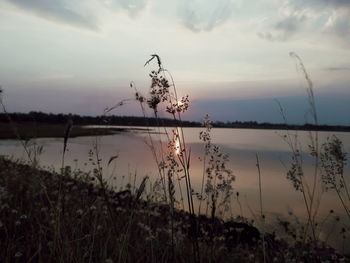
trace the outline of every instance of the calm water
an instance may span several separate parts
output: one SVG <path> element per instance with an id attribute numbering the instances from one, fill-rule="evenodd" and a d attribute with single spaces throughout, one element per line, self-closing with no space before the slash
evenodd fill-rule
<path id="1" fill-rule="evenodd" d="M 230 158 L 229 168 L 233 170 L 236 177 L 234 187 L 240 194 L 241 210 L 236 199 L 233 200 L 231 212 L 233 216 L 242 214 L 246 217 L 253 218 L 259 213 L 259 199 L 258 176 L 256 164 L 256 154 L 258 154 L 260 162 L 262 181 L 263 209 L 268 218 L 286 215 L 291 211 L 300 218 L 305 218 L 305 209 L 301 194 L 293 189 L 291 182 L 286 179 L 286 173 L 290 163 L 291 151 L 282 137 L 288 131 L 241 129 L 213 129 L 211 133 L 213 143 L 220 146 L 222 152 L 229 154 Z M 118 187 L 129 182 L 133 184 L 136 173 L 136 185 L 146 174 L 153 180 L 157 179 L 156 164 L 146 143 L 148 136 L 146 132 L 135 132 L 122 133 L 110 136 L 101 136 L 97 138 L 105 174 L 113 185 Z M 96 137 L 82 137 L 69 139 L 66 157 L 66 164 L 87 171 L 93 167 L 89 161 L 88 151 L 93 148 Z M 204 129 L 198 128 L 185 128 L 184 131 L 187 145 L 191 148 L 191 177 L 194 188 L 199 192 L 202 175 L 202 164 L 199 158 L 203 156 L 203 145 L 199 140 L 199 132 Z M 59 169 L 61 163 L 62 147 L 62 139 L 37 139 L 36 143 L 44 146 L 44 151 L 40 158 L 41 164 Z M 323 193 L 320 209 L 320 221 L 332 209 L 341 216 L 344 214 L 337 197 L 332 193 Z M 22 158 L 26 158 L 25 152 L 17 141 L 0 141 L 0 154 Z M 327 137 L 334 134 L 343 141 L 346 152 L 350 151 L 350 133 L 339 133 L 319 132 L 319 140 L 321 144 Z M 298 131 L 298 139 L 305 147 L 309 142 L 309 133 Z M 159 146 L 159 139 L 165 141 L 166 135 L 152 134 L 154 141 Z M 312 165 L 306 158 L 305 169 L 311 175 Z M 120 156 L 107 167 L 110 157 L 116 155 Z M 345 168 L 345 175 L 349 176 L 349 164 Z"/>

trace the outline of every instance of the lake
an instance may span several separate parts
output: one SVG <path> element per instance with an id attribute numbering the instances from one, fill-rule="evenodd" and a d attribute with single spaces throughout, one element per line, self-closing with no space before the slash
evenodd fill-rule
<path id="1" fill-rule="evenodd" d="M 223 153 L 228 153 L 230 160 L 228 166 L 234 172 L 236 179 L 233 185 L 235 191 L 239 193 L 239 201 L 235 194 L 232 198 L 231 210 L 228 215 L 234 216 L 241 215 L 248 218 L 257 218 L 260 210 L 259 201 L 259 195 L 258 172 L 256 164 L 256 154 L 258 154 L 261 173 L 263 212 L 271 222 L 278 217 L 290 217 L 291 212 L 302 220 L 306 218 L 305 206 L 301 193 L 295 191 L 290 181 L 285 178 L 291 162 L 291 150 L 283 137 L 289 133 L 294 136 L 296 133 L 304 151 L 309 143 L 309 131 L 286 131 L 247 129 L 213 129 L 211 132 L 212 143 L 218 145 Z M 93 145 L 97 142 L 102 165 L 104 170 L 104 174 L 111 184 L 118 189 L 128 183 L 134 186 L 134 177 L 137 186 L 146 174 L 153 182 L 158 178 L 157 165 L 146 142 L 150 138 L 146 131 L 130 131 L 107 136 L 97 136 L 72 138 L 68 140 L 68 151 L 65 157 L 65 165 L 71 165 L 73 170 L 79 168 L 85 171 L 90 171 L 94 167 L 89 160 L 89 151 L 93 149 Z M 203 157 L 204 145 L 199 139 L 199 133 L 204 128 L 184 128 L 184 133 L 188 149 L 191 148 L 191 165 L 190 169 L 192 184 L 195 191 L 200 191 L 203 164 L 199 158 Z M 58 171 L 61 166 L 61 162 L 63 147 L 63 139 L 51 138 L 44 138 L 35 140 L 38 145 L 43 145 L 44 150 L 39 159 L 42 166 L 54 168 Z M 344 211 L 335 193 L 326 191 L 322 196 L 318 217 L 321 222 L 328 214 L 331 209 L 343 219 Z M 24 149 L 18 141 L 10 140 L 2 140 L 0 144 L 0 154 L 26 159 L 26 155 Z M 319 144 L 325 141 L 327 137 L 333 134 L 342 140 L 346 152 L 350 151 L 350 134 L 338 132 L 319 132 Z M 159 141 L 166 142 L 164 131 L 156 128 L 151 133 L 154 144 L 159 146 Z M 312 163 L 310 158 L 304 157 L 304 170 L 307 177 L 312 177 Z M 107 165 L 111 156 L 119 155 L 111 164 Z M 345 168 L 345 176 L 349 176 L 349 164 Z M 325 224 L 332 225 L 331 220 Z M 172 128 L 167 128 L 169 134 Z"/>

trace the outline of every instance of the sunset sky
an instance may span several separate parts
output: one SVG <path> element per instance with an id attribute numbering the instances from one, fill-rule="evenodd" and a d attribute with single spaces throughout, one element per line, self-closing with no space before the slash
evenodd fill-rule
<path id="1" fill-rule="evenodd" d="M 288 52 L 296 52 L 302 59 L 315 85 L 315 91 L 320 123 L 350 125 L 350 0 L 344 0 L 129 0 L 0 0 L 0 84 L 4 90 L 4 101 L 9 111 L 24 112 L 32 110 L 59 113 L 74 113 L 90 115 L 102 114 L 104 108 L 122 100 L 133 96 L 129 84 L 131 80 L 146 95 L 149 85 L 148 73 L 155 65 L 144 67 L 145 61 L 154 53 L 160 55 L 165 67 L 172 73 L 180 95 L 189 94 L 191 105 L 186 119 L 200 120 L 203 114 L 209 113 L 214 120 L 229 121 L 255 121 L 282 122 L 275 99 L 279 100 L 285 108 L 288 121 L 292 123 L 304 123 L 307 109 L 305 82 Z M 136 104 L 131 104 L 119 109 L 115 114 L 140 115 Z"/>

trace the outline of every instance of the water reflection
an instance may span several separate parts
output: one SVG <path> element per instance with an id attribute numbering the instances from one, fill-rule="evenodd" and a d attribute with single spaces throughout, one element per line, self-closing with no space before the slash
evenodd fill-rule
<path id="1" fill-rule="evenodd" d="M 236 129 L 213 129 L 211 135 L 214 143 L 220 146 L 223 152 L 229 154 L 230 158 L 229 166 L 237 177 L 233 187 L 240 193 L 241 208 L 235 196 L 231 208 L 231 215 L 235 216 L 241 214 L 246 217 L 253 218 L 258 215 L 259 207 L 258 174 L 256 163 L 256 153 L 259 157 L 262 180 L 263 210 L 265 214 L 271 218 L 277 215 L 287 215 L 291 211 L 300 218 L 305 218 L 305 208 L 301 194 L 293 189 L 292 184 L 286 178 L 286 173 L 290 164 L 291 151 L 283 139 L 288 131 Z M 89 160 L 88 152 L 92 149 L 97 140 L 105 176 L 109 179 L 111 184 L 118 187 L 127 183 L 138 185 L 144 175 L 148 175 L 153 180 L 158 179 L 157 166 L 149 148 L 148 133 L 135 131 L 116 134 L 111 136 L 69 138 L 68 149 L 65 159 L 67 165 L 87 171 L 92 169 L 93 165 Z M 203 173 L 200 158 L 203 157 L 204 146 L 199 140 L 199 134 L 200 128 L 184 128 L 187 146 L 191 149 L 191 171 L 192 185 L 199 192 Z M 37 139 L 36 143 L 44 146 L 44 152 L 40 157 L 41 165 L 46 166 L 52 166 L 57 170 L 61 167 L 62 149 L 63 139 Z M 322 204 L 319 211 L 320 221 L 325 217 L 331 209 L 342 216 L 343 208 L 334 193 L 328 192 L 322 195 Z M 15 141 L 0 141 L 0 154 L 22 158 L 26 158 L 26 154 L 20 144 Z M 346 152 L 350 151 L 350 136 L 346 133 L 337 133 L 319 132 L 320 143 L 324 142 L 328 135 L 334 134 L 343 141 Z M 164 145 L 168 138 L 162 129 L 154 131 L 160 134 L 153 134 L 154 143 L 159 146 L 161 141 Z M 301 145 L 307 146 L 309 142 L 308 132 L 298 132 L 297 136 Z M 312 161 L 305 156 L 305 173 L 312 171 Z M 116 155 L 120 156 L 109 165 L 107 165 L 110 157 Z M 345 169 L 345 175 L 349 174 L 349 164 Z M 134 184 L 134 175 L 137 179 Z M 291 136 L 296 135 L 292 131 Z M 166 130 L 171 134 L 170 129 Z"/>

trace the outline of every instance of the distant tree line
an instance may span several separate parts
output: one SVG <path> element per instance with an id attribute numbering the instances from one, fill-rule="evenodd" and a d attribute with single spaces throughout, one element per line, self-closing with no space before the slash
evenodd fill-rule
<path id="1" fill-rule="evenodd" d="M 9 114 L 0 113 L 0 123 L 5 123 L 9 122 L 9 118 L 15 122 L 32 122 L 52 124 L 65 124 L 71 118 L 75 126 L 76 125 L 107 125 L 130 126 L 165 126 L 172 127 L 180 125 L 184 127 L 200 127 L 202 126 L 200 122 L 190 121 L 179 121 L 167 118 L 149 118 L 130 116 L 118 116 L 114 115 L 106 116 L 82 116 L 74 114 L 57 114 L 32 111 L 28 113 L 7 113 Z M 265 123 L 259 123 L 255 121 L 249 121 L 243 122 L 239 121 L 231 122 L 223 122 L 217 121 L 213 123 L 213 127 L 222 128 L 239 128 L 262 129 L 291 130 L 308 130 L 331 131 L 343 131 L 350 132 L 350 126 L 318 125 L 308 124 L 300 125 Z"/>
<path id="2" fill-rule="evenodd" d="M 318 125 L 308 124 L 300 125 L 292 124 L 270 123 L 262 122 L 264 123 L 259 123 L 255 121 L 251 121 L 243 122 L 239 121 L 231 122 L 220 122 L 218 121 L 213 124 L 214 127 L 221 128 L 247 128 L 262 129 L 285 130 L 306 130 L 329 131 L 343 131 L 350 132 L 350 126 L 330 125 Z"/>
<path id="3" fill-rule="evenodd" d="M 180 122 L 176 120 L 165 118 L 149 118 L 130 116 L 118 116 L 114 115 L 106 116 L 82 116 L 74 114 L 58 114 L 38 112 L 32 111 L 28 113 L 10 113 L 6 114 L 2 113 L 0 115 L 0 122 L 7 123 L 10 119 L 15 122 L 32 122 L 52 124 L 65 124 L 70 119 L 72 120 L 74 125 L 107 125 L 130 126 L 159 126 L 157 125 L 166 126 L 179 126 L 180 124 L 185 127 L 198 127 L 202 125 L 198 122 L 188 121 L 184 121 Z"/>

